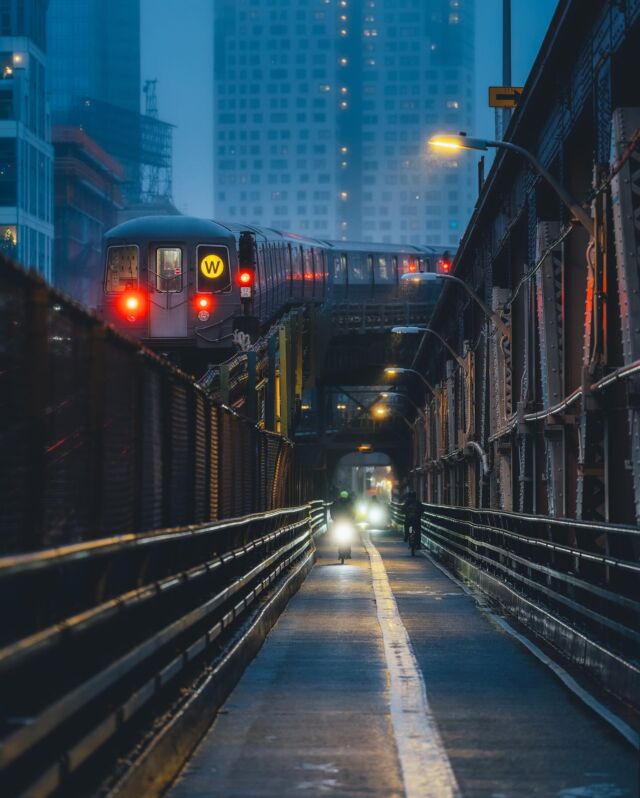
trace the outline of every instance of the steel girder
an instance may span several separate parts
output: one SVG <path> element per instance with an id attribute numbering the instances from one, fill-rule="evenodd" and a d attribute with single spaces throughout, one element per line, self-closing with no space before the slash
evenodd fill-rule
<path id="1" fill-rule="evenodd" d="M 622 337 L 623 358 L 625 366 L 640 359 L 640 153 L 635 149 L 614 177 L 611 184 L 617 276 Z M 630 455 L 633 483 L 636 520 L 640 524 L 640 378 L 630 378 L 628 386 L 628 418 L 630 438 Z M 640 126 L 640 107 L 616 109 L 613 114 L 613 149 L 614 161 L 624 153 L 635 132 Z"/>

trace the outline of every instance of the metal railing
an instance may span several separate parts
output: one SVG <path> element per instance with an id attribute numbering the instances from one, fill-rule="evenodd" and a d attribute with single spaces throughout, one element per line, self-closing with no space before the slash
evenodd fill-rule
<path id="1" fill-rule="evenodd" d="M 638 706 L 640 690 L 640 533 L 637 528 L 469 508 L 424 504 L 422 518 L 422 540 L 425 548 L 464 578 L 476 584 L 524 624 L 543 637 L 575 663 L 588 668 L 608 690 Z M 402 506 L 394 505 L 392 512 L 394 522 L 401 526 L 403 522 Z"/>
<path id="2" fill-rule="evenodd" d="M 133 534 L 0 559 L 0 601 L 15 608 L 3 626 L 0 653 L 0 776 L 6 796 L 32 790 L 42 796 L 61 789 L 71 795 L 88 775 L 86 765 L 98 756 L 113 762 L 127 750 L 167 701 L 176 702 L 181 688 L 214 660 L 222 641 L 256 599 L 283 573 L 310 561 L 314 551 L 313 536 L 325 530 L 325 503 L 314 503 L 211 524 L 138 535 Z"/>

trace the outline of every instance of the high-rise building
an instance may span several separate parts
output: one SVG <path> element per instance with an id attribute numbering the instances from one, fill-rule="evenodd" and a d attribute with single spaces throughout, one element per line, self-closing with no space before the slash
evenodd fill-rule
<path id="1" fill-rule="evenodd" d="M 52 133 L 55 156 L 54 163 L 55 231 L 54 254 L 56 285 L 89 307 L 96 308 L 100 302 L 104 265 L 102 257 L 104 233 L 119 222 L 118 215 L 124 206 L 120 188 L 125 176 L 121 166 L 79 128 L 54 127 Z"/>
<path id="2" fill-rule="evenodd" d="M 125 173 L 124 193 L 129 204 L 135 204 L 147 198 L 146 177 L 150 170 L 155 176 L 160 169 L 170 175 L 172 156 L 172 127 L 153 116 L 141 114 L 140 19 L 140 0 L 50 0 L 47 25 L 51 71 L 49 86 L 53 122 L 57 125 L 80 128 L 123 166 Z M 170 192 L 170 178 L 164 182 Z"/>
<path id="3" fill-rule="evenodd" d="M 50 142 L 50 125 L 45 90 L 46 52 L 46 0 L 0 0 L 0 251 L 41 272 L 49 281 L 52 276 L 53 211 L 52 204 L 52 164 L 53 152 Z"/>
<path id="4" fill-rule="evenodd" d="M 216 216 L 235 218 L 325 237 L 422 243 L 455 247 L 473 206 L 475 184 L 471 159 L 431 159 L 425 143 L 432 133 L 441 129 L 470 130 L 473 120 L 474 0 L 257 0 L 216 0 L 214 62 L 214 176 Z"/>

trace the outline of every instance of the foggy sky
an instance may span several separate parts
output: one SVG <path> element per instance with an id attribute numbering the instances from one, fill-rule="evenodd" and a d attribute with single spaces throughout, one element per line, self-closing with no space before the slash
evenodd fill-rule
<path id="1" fill-rule="evenodd" d="M 212 156 L 213 152 L 212 66 L 213 60 L 213 0 L 142 0 L 142 79 L 157 78 L 160 118 L 177 126 L 174 132 L 174 202 L 180 210 L 195 216 L 213 217 Z M 473 132 L 478 136 L 493 137 L 495 130 L 494 111 L 487 108 L 487 86 L 501 84 L 501 16 L 502 0 L 476 0 L 476 127 Z M 523 84 L 543 38 L 558 0 L 512 0 L 513 8 L 513 85 Z"/>

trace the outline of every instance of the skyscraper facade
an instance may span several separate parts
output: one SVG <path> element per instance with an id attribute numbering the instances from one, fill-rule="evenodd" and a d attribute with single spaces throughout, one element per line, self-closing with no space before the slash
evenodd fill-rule
<path id="1" fill-rule="evenodd" d="M 473 123 L 474 0 L 216 0 L 214 63 L 214 196 L 217 217 L 241 219 L 318 236 L 456 246 L 475 199 L 471 159 L 431 159 L 425 145 L 430 134 L 442 129 L 469 130 Z"/>
<path id="2" fill-rule="evenodd" d="M 54 125 L 80 128 L 123 166 L 125 173 L 123 191 L 129 205 L 157 199 L 150 196 L 149 182 L 159 186 L 158 171 L 170 176 L 164 180 L 164 192 L 170 192 L 170 177 L 172 157 L 172 127 L 158 119 L 155 114 L 141 114 L 142 91 L 140 57 L 140 0 L 50 0 L 48 18 L 48 35 L 51 70 L 49 87 Z"/>
<path id="3" fill-rule="evenodd" d="M 48 31 L 50 63 L 49 84 L 52 111 L 54 118 L 78 101 L 90 98 L 136 112 L 140 112 L 141 90 L 140 53 L 140 5 L 136 0 L 49 0 Z"/>
<path id="4" fill-rule="evenodd" d="M 46 51 L 46 0 L 0 0 L 0 251 L 37 270 L 50 280 L 52 276 L 53 210 L 52 189 L 52 168 L 53 152 L 50 142 L 50 128 L 45 89 Z"/>
<path id="5" fill-rule="evenodd" d="M 132 201 L 137 201 L 140 193 L 140 113 L 141 91 L 140 56 L 140 9 L 138 0 L 50 0 L 47 23 L 47 30 L 50 62 L 49 94 L 54 125 L 81 128 L 103 148 L 123 165 L 126 175 L 125 191 Z"/>

